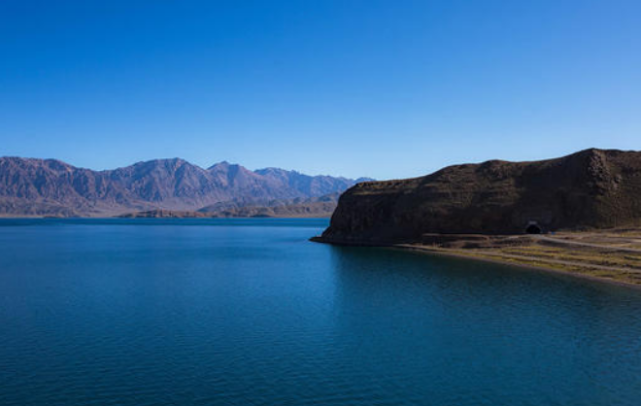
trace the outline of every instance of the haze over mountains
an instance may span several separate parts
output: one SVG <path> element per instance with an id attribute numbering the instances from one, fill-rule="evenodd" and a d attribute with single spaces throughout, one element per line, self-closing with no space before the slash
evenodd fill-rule
<path id="1" fill-rule="evenodd" d="M 353 180 L 341 177 L 321 176 L 309 176 L 297 172 L 274 168 L 251 171 L 240 165 L 222 162 L 205 169 L 178 158 L 152 160 L 113 170 L 97 171 L 81 168 L 53 159 L 34 159 L 14 157 L 1 157 L 0 162 L 0 215 L 11 216 L 110 216 L 146 210 L 169 210 L 192 211 L 216 205 L 221 209 L 226 207 L 237 208 L 247 206 L 279 205 L 279 201 L 314 198 L 341 192 L 365 178 Z"/>

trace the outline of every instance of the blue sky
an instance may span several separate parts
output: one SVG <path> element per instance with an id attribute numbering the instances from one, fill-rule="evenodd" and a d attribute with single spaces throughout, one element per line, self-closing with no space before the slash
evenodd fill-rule
<path id="1" fill-rule="evenodd" d="M 369 176 L 382 179 L 423 175 L 449 164 L 492 159 L 526 160 L 553 157 L 590 147 L 641 149 L 641 2 L 609 0 L 465 1 L 327 1 L 55 1 L 1 0 L 0 5 L 0 154 L 43 158 L 54 157 L 79 166 L 102 170 L 154 158 L 180 157 L 205 167 L 223 159 L 254 168 L 276 166 L 314 174 Z"/>

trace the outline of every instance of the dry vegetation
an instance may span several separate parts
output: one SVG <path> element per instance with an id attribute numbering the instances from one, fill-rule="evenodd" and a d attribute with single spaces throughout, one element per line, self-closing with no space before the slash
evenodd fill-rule
<path id="1" fill-rule="evenodd" d="M 412 244 L 411 247 L 434 252 L 537 267 L 637 285 L 641 285 L 641 229 L 627 229 L 625 230 L 610 230 L 599 232 L 571 232 L 539 236 L 498 236 L 450 235 L 446 236 L 426 235 L 422 244 Z"/>

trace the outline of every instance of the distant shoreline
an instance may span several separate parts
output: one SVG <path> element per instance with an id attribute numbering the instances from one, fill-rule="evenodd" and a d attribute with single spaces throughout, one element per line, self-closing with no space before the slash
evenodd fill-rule
<path id="1" fill-rule="evenodd" d="M 324 215 L 300 215 L 278 216 L 224 216 L 210 215 L 192 216 L 188 215 L 184 216 L 156 216 L 158 217 L 130 215 L 126 214 L 125 215 L 109 216 L 49 216 L 35 215 L 31 216 L 25 215 L 16 216 L 8 215 L 0 215 L 0 219 L 57 219 L 61 220 L 70 219 L 68 220 L 77 219 L 160 219 L 240 219 L 260 219 L 262 218 L 271 219 L 306 218 L 317 218 L 328 219 L 332 216 Z"/>
<path id="2" fill-rule="evenodd" d="M 115 216 L 100 216 L 90 217 L 86 216 L 70 217 L 40 216 L 0 216 L 0 220 L 214 220 L 237 219 L 253 219 L 257 220 L 264 219 L 322 219 L 329 220 L 329 217 L 309 215 L 311 216 L 239 216 L 233 217 L 229 216 L 225 217 L 221 216 L 191 217 L 137 217 Z"/>

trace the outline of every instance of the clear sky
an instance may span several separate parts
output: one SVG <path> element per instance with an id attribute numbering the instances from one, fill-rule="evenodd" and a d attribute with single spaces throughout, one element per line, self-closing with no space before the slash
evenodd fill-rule
<path id="1" fill-rule="evenodd" d="M 75 165 L 97 169 L 112 168 L 147 159 L 180 157 L 205 167 L 222 160 L 241 163 L 251 169 L 275 166 L 307 173 L 374 177 L 380 179 L 423 175 L 449 164 L 498 158 L 513 160 L 548 158 L 590 147 L 641 149 L 641 0 L 433 1 L 377 0 L 223 1 L 57 1 L 0 0 L 0 155 L 61 159 Z"/>

